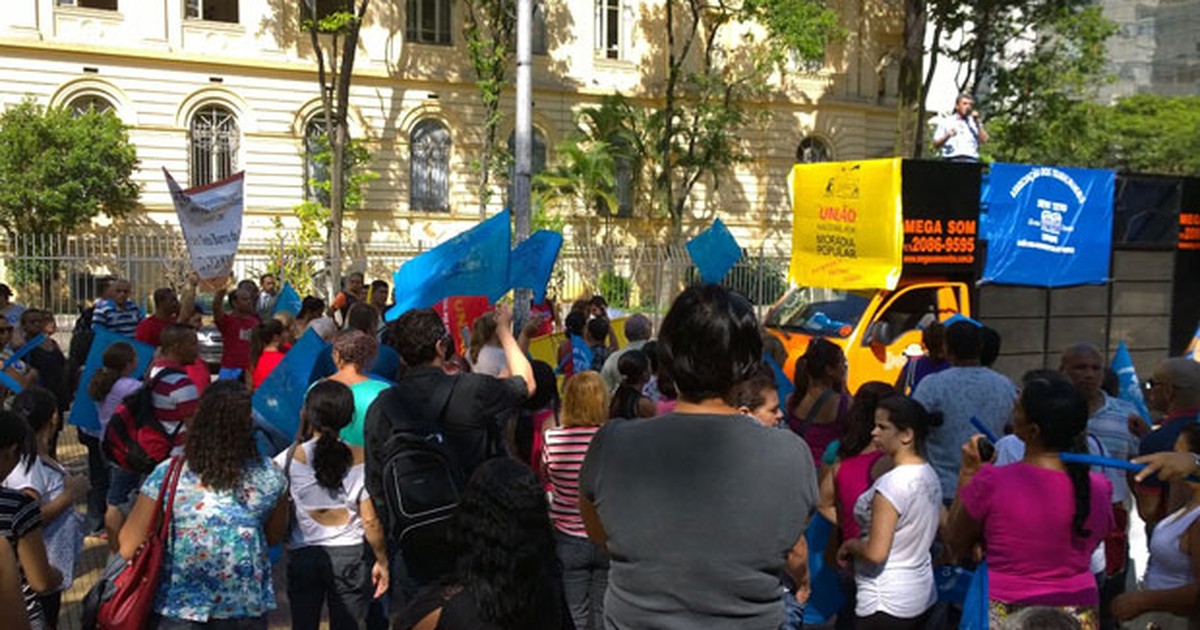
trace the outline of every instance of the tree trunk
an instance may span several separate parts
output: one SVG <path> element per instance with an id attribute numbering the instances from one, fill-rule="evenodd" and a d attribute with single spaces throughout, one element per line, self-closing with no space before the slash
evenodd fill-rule
<path id="1" fill-rule="evenodd" d="M 660 169 L 657 186 L 662 208 L 669 213 L 672 223 L 672 233 L 677 236 L 681 230 L 681 217 L 675 213 L 672 201 L 672 172 L 673 168 L 671 150 L 673 142 L 673 122 L 675 102 L 675 92 L 680 68 L 675 56 L 674 13 L 674 0 L 666 0 L 666 19 L 668 63 L 668 74 L 664 100 L 662 136 L 660 140 Z"/>
<path id="2" fill-rule="evenodd" d="M 917 124 L 914 134 L 912 158 L 918 158 L 924 157 L 926 133 L 925 117 L 927 112 L 926 101 L 934 76 L 940 54 L 940 41 L 943 31 L 943 25 L 937 21 L 931 41 L 929 66 L 926 70 L 924 81 L 920 87 L 920 93 L 918 97 Z"/>
<path id="3" fill-rule="evenodd" d="M 899 77 L 899 98 L 901 112 L 897 146 L 902 148 L 908 144 L 907 140 L 910 132 L 921 135 L 920 130 L 923 126 L 923 113 L 919 103 L 922 99 L 922 84 L 921 69 L 927 18 L 926 0 L 905 0 L 905 42 L 904 55 L 901 61 Z"/>

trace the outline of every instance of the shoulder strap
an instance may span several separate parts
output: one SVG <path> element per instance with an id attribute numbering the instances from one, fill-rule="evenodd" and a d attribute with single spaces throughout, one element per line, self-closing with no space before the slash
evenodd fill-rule
<path id="1" fill-rule="evenodd" d="M 814 422 L 827 401 L 834 395 L 834 391 L 832 389 L 828 389 L 821 394 L 811 407 L 803 422 L 803 426 L 806 427 Z"/>
<path id="2" fill-rule="evenodd" d="M 455 375 L 448 381 L 443 381 L 438 387 L 432 400 L 437 401 L 435 406 L 438 410 L 436 421 L 437 425 L 444 428 L 444 420 L 453 392 L 457 385 L 460 377 L 459 375 Z"/>

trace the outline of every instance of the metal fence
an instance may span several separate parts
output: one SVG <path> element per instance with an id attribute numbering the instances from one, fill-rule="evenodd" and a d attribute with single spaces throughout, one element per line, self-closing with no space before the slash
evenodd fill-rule
<path id="1" fill-rule="evenodd" d="M 60 326 L 68 326 L 79 309 L 97 297 L 97 280 L 108 275 L 130 279 L 133 289 L 132 298 L 146 308 L 156 287 L 182 285 L 190 267 L 184 241 L 178 234 L 125 232 L 97 232 L 69 235 L 10 235 L 0 242 L 0 276 L 14 289 L 16 301 L 49 310 L 60 317 Z M 655 318 L 666 312 L 675 294 L 700 278 L 684 246 L 651 244 L 632 247 L 592 246 L 585 245 L 565 247 L 550 279 L 549 294 L 563 302 L 600 293 L 617 309 L 649 313 Z M 745 294 L 756 305 L 770 305 L 785 289 L 787 259 L 748 249 L 736 267 L 727 274 L 723 283 Z M 347 242 L 343 270 L 363 271 L 368 279 L 391 279 L 392 272 L 421 251 L 415 247 Z M 255 278 L 278 262 L 287 241 L 286 235 L 278 242 L 241 242 L 233 272 L 239 278 Z M 323 293 L 327 262 L 317 256 L 305 261 L 313 273 L 314 293 Z"/>

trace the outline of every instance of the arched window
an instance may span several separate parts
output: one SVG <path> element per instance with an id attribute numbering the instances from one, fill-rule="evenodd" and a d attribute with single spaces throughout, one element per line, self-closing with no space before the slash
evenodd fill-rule
<path id="1" fill-rule="evenodd" d="M 832 156 L 832 152 L 828 145 L 820 139 L 811 136 L 802 139 L 798 146 L 796 153 L 796 161 L 799 163 L 807 163 L 826 162 L 831 160 Z"/>
<path id="2" fill-rule="evenodd" d="M 328 160 L 317 159 L 320 155 L 327 152 L 328 143 L 327 132 L 324 115 L 319 113 L 310 118 L 305 127 L 304 143 L 305 157 L 304 181 L 305 199 L 318 202 L 327 207 L 331 204 L 329 193 L 324 187 L 316 184 L 329 181 L 329 165 Z"/>
<path id="3" fill-rule="evenodd" d="M 547 161 L 547 154 L 545 136 L 534 126 L 532 135 L 531 166 L 530 174 L 531 178 L 535 177 L 545 169 Z M 509 167 L 508 175 L 509 183 L 506 200 L 509 204 L 515 195 L 515 132 L 510 134 L 507 144 L 509 154 L 514 156 L 513 160 Z"/>
<path id="4" fill-rule="evenodd" d="M 69 102 L 67 106 L 73 117 L 80 117 L 90 112 L 94 112 L 98 114 L 113 110 L 115 109 L 112 103 L 104 97 L 93 94 L 85 94 L 74 98 Z"/>
<path id="5" fill-rule="evenodd" d="M 199 109 L 193 114 L 190 124 L 189 136 L 190 158 L 190 186 L 200 186 L 229 177 L 236 171 L 238 150 L 240 137 L 236 117 L 227 108 L 217 105 L 209 105 Z"/>
<path id="6" fill-rule="evenodd" d="M 449 163 L 451 140 L 449 130 L 440 122 L 429 118 L 418 123 L 414 128 L 410 137 L 410 209 L 429 211 L 449 211 Z"/>
<path id="7" fill-rule="evenodd" d="M 547 41 L 547 26 L 545 8 L 543 1 L 539 1 L 534 4 L 532 17 L 531 52 L 536 55 L 546 55 L 548 50 Z"/>

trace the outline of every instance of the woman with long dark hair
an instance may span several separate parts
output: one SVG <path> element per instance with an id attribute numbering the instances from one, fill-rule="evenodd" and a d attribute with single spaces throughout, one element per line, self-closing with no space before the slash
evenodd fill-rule
<path id="1" fill-rule="evenodd" d="M 418 630 L 555 630 L 572 627 L 565 607 L 545 493 L 530 469 L 511 458 L 497 458 L 486 461 L 476 469 L 466 488 L 451 530 L 450 541 L 456 556 L 455 569 L 449 578 L 419 594 L 395 627 Z"/>
<path id="2" fill-rule="evenodd" d="M 264 321 L 254 328 L 251 335 L 251 381 L 253 388 L 257 389 L 281 361 L 285 355 L 283 346 L 285 339 L 283 322 L 272 318 Z"/>
<path id="3" fill-rule="evenodd" d="M 388 590 L 389 578 L 384 532 L 373 503 L 365 488 L 363 448 L 350 446 L 339 438 L 339 431 L 350 422 L 354 413 L 354 398 L 349 388 L 338 382 L 326 380 L 314 384 L 307 393 L 301 415 L 301 436 L 315 435 L 279 454 L 274 461 L 287 473 L 294 516 L 288 542 L 287 587 L 294 630 L 315 629 L 319 626 L 322 609 L 327 603 L 331 630 L 358 629 L 360 621 L 366 618 L 370 601 Z"/>
<path id="4" fill-rule="evenodd" d="M 1022 608 L 1033 606 L 1057 606 L 1075 617 L 1085 630 L 1099 628 L 1097 583 L 1089 568 L 1092 553 L 1114 524 L 1111 506 L 1112 486 L 1102 474 L 1089 472 L 1084 464 L 1064 464 L 1060 458 L 1062 452 L 1086 453 L 1085 431 L 1089 414 L 1086 400 L 1066 379 L 1035 378 L 1025 382 L 1013 412 L 1013 429 L 1025 444 L 1024 459 L 1008 466 L 981 465 L 977 436 L 965 444 L 957 494 L 945 532 L 945 540 L 958 555 L 966 556 L 977 543 L 985 543 L 988 555 L 990 616 L 994 625 Z"/>
<path id="5" fill-rule="evenodd" d="M 141 381 L 132 376 L 137 364 L 137 355 L 130 343 L 116 342 L 107 347 L 102 356 L 102 365 L 94 374 L 88 385 L 88 395 L 96 403 L 100 430 L 96 437 L 101 437 L 116 408 L 124 398 L 138 390 L 142 385 Z"/>
<path id="6" fill-rule="evenodd" d="M 634 349 L 626 352 L 619 357 L 618 365 L 621 381 L 613 395 L 609 412 L 609 418 L 648 418 L 655 416 L 655 404 L 650 398 L 644 395 L 643 390 L 650 378 L 650 360 L 642 350 Z"/>
<path id="7" fill-rule="evenodd" d="M 854 508 L 854 518 L 865 536 L 845 540 L 838 552 L 838 562 L 844 567 L 853 563 L 855 572 L 857 628 L 861 630 L 917 630 L 926 626 L 929 611 L 937 600 L 930 550 L 938 529 L 942 498 L 938 477 L 925 458 L 924 442 L 931 428 L 941 422 L 931 417 L 920 404 L 906 397 L 892 396 L 878 401 L 872 435 L 873 445 L 892 459 L 894 467 L 876 480 L 869 490 L 859 497 Z"/>
<path id="8" fill-rule="evenodd" d="M 794 380 L 796 388 L 788 404 L 787 415 L 789 427 L 805 440 L 811 450 L 815 462 L 820 462 L 827 447 L 842 434 L 844 423 L 844 417 L 851 399 L 845 392 L 845 386 L 847 365 L 844 353 L 840 347 L 822 338 L 815 338 L 795 364 Z"/>
<path id="9" fill-rule="evenodd" d="M 281 541 L 286 533 L 288 510 L 284 495 L 287 484 L 283 473 L 269 459 L 259 456 L 254 445 L 250 394 L 239 381 L 216 382 L 203 393 L 198 409 L 188 427 L 183 466 L 176 488 L 171 530 L 154 609 L 161 617 L 158 628 L 193 628 L 196 623 L 236 622 L 238 628 L 267 628 L 266 613 L 276 607 L 267 548 Z M 134 507 L 120 534 L 120 554 L 130 560 L 147 537 L 147 528 L 153 521 L 158 493 L 175 458 L 170 458 L 159 465 L 144 482 Z"/>

